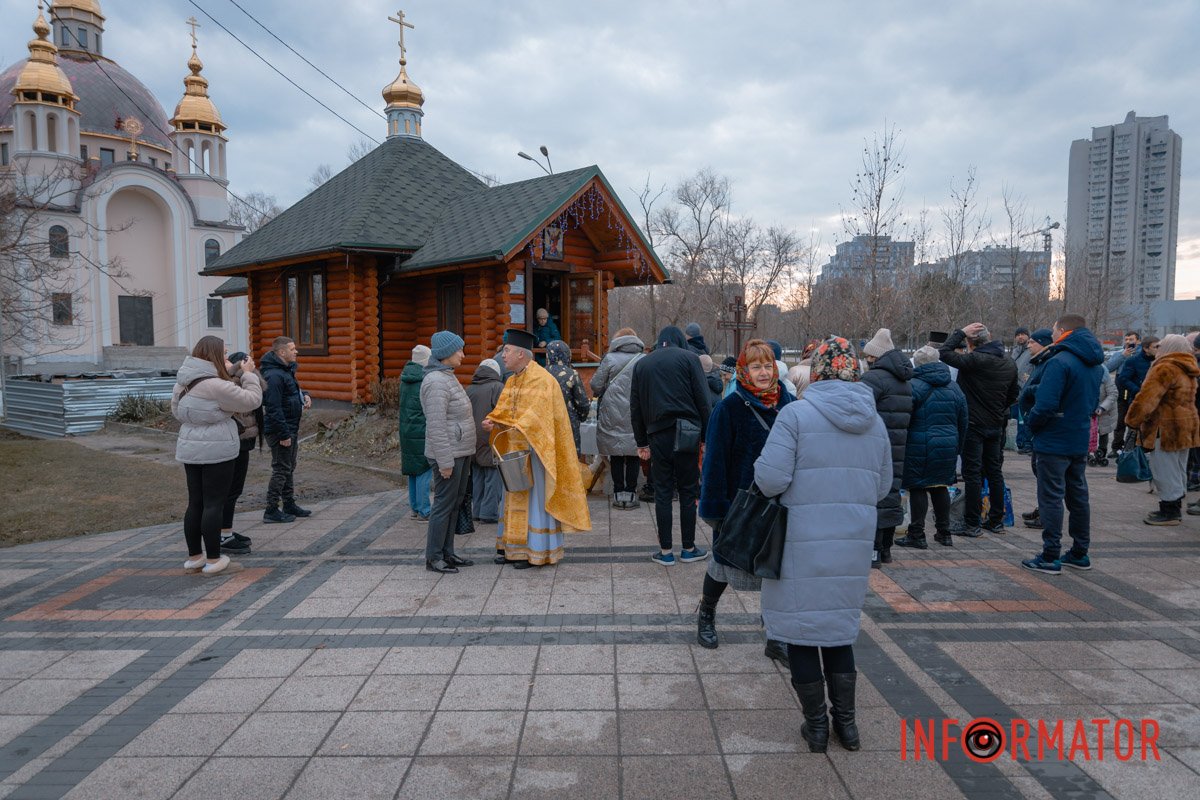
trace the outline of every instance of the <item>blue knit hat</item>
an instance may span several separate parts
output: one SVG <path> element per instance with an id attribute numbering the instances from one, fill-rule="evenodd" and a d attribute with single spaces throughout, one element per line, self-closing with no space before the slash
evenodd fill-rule
<path id="1" fill-rule="evenodd" d="M 431 358 L 441 361 L 464 348 L 465 342 L 459 335 L 449 331 L 438 331 L 431 339 Z"/>
<path id="2" fill-rule="evenodd" d="M 1045 347 L 1051 345 L 1053 341 L 1053 334 L 1050 328 L 1040 328 L 1030 333 L 1030 338 L 1039 344 Z"/>

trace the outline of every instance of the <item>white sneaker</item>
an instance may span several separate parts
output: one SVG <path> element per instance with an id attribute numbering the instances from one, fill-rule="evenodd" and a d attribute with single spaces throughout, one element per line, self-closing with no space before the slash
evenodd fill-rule
<path id="1" fill-rule="evenodd" d="M 205 565 L 202 570 L 203 574 L 207 576 L 236 572 L 241 571 L 241 565 L 231 561 L 228 556 L 222 555 L 216 562 Z"/>
<path id="2" fill-rule="evenodd" d="M 202 555 L 194 560 L 186 560 L 183 566 L 186 573 L 193 573 L 200 572 L 206 563 L 205 559 Z"/>

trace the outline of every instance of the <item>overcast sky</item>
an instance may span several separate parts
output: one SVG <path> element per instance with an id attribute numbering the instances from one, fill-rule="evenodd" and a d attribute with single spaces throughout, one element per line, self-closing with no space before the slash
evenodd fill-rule
<path id="1" fill-rule="evenodd" d="M 386 20 L 401 2 L 416 28 L 406 33 L 410 76 L 426 92 L 424 138 L 456 161 L 509 182 L 541 173 L 514 154 L 546 144 L 557 171 L 597 163 L 630 206 L 643 181 L 668 185 L 706 165 L 733 180 L 736 213 L 821 233 L 827 249 L 844 236 L 839 219 L 866 137 L 894 122 L 905 146 L 904 199 L 911 214 L 946 203 L 949 183 L 974 164 L 994 218 L 1005 183 L 1024 196 L 1038 218 L 1065 219 L 1069 144 L 1098 126 L 1120 122 L 1131 109 L 1144 116 L 1167 114 L 1184 141 L 1177 279 L 1178 296 L 1200 296 L 1200 106 L 1195 99 L 1200 80 L 1200 2 L 1147 0 L 896 2 L 719 2 L 668 0 L 569 2 L 430 0 L 237 0 L 255 17 L 378 112 L 382 110 L 381 90 L 398 72 L 397 28 Z M 347 148 L 363 136 L 300 93 L 185 0 L 101 0 L 106 20 L 105 52 L 149 85 L 169 114 L 180 97 L 190 45 L 184 20 L 195 13 L 210 92 L 229 128 L 229 174 L 234 192 L 268 191 L 286 206 L 305 194 L 308 177 L 321 162 L 343 169 Z M 368 134 L 382 141 L 386 122 L 318 75 L 227 0 L 197 0 L 198 4 L 293 79 Z M 36 4 L 30 0 L 1 0 L 0 59 L 6 65 L 24 57 Z"/>

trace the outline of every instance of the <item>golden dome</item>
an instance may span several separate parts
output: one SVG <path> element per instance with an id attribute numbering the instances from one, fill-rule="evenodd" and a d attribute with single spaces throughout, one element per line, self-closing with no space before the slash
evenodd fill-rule
<path id="1" fill-rule="evenodd" d="M 96 15 L 102 20 L 104 19 L 98 0 L 56 0 L 53 4 L 52 10 L 74 9 Z"/>
<path id="2" fill-rule="evenodd" d="M 389 107 L 402 107 L 419 108 L 423 105 L 424 97 L 422 90 L 409 78 L 406 69 L 406 61 L 402 59 L 400 71 L 397 77 L 387 86 L 382 91 L 383 98 Z"/>
<path id="3" fill-rule="evenodd" d="M 178 104 L 170 122 L 177 132 L 188 129 L 208 131 L 211 127 L 211 132 L 221 133 L 226 127 L 221 119 L 218 111 L 207 93 L 208 82 L 201 74 L 203 65 L 193 46 L 193 53 L 187 63 L 191 74 L 184 78 L 185 92 Z"/>
<path id="4" fill-rule="evenodd" d="M 48 39 L 51 29 L 43 15 L 39 3 L 39 12 L 33 27 L 36 37 L 28 43 L 29 58 L 19 75 L 12 91 L 19 98 L 26 92 L 37 92 L 56 96 L 63 99 L 69 105 L 79 98 L 74 94 L 72 85 L 57 63 L 57 47 Z"/>

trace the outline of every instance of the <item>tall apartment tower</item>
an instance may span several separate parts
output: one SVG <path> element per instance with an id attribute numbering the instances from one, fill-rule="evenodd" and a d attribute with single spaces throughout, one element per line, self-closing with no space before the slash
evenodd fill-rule
<path id="1" fill-rule="evenodd" d="M 1181 165 L 1181 137 L 1170 129 L 1167 116 L 1139 117 L 1131 110 L 1122 123 L 1092 129 L 1092 139 L 1073 141 L 1070 151 L 1066 245 L 1068 270 L 1086 268 L 1090 286 L 1112 298 L 1110 324 L 1149 328 L 1151 302 L 1174 299 Z M 1067 285 L 1079 285 L 1069 273 Z"/>

